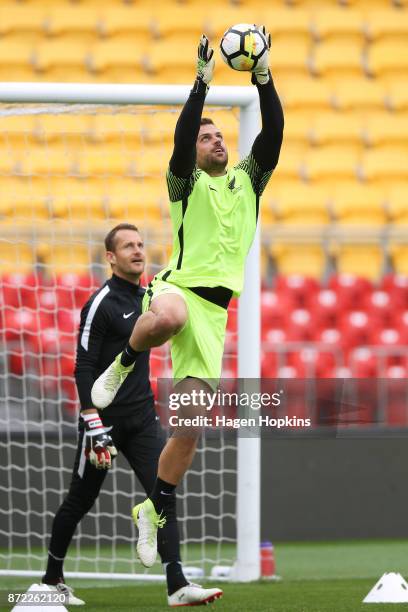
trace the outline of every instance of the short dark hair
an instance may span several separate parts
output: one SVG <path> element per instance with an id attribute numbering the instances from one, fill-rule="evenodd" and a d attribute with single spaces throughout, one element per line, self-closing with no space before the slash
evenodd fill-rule
<path id="1" fill-rule="evenodd" d="M 200 122 L 200 126 L 204 125 L 208 125 L 210 124 L 214 125 L 214 123 L 212 119 L 210 119 L 212 118 L 202 117 Z"/>
<path id="2" fill-rule="evenodd" d="M 106 251 L 114 252 L 115 246 L 115 238 L 117 233 L 121 230 L 130 230 L 139 232 L 138 228 L 134 225 L 129 223 L 120 223 L 110 230 L 106 236 L 104 240 L 105 247 Z"/>

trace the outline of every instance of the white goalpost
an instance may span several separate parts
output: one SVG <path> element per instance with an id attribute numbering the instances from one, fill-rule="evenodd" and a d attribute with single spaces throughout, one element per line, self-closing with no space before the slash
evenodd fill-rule
<path id="1" fill-rule="evenodd" d="M 194 544 L 196 553 L 186 559 L 186 564 L 203 568 L 204 575 L 209 575 L 213 565 L 232 565 L 230 579 L 238 581 L 252 581 L 260 578 L 260 470 L 261 442 L 259 436 L 245 437 L 237 436 L 236 443 L 224 439 L 217 462 L 213 463 L 214 448 L 205 442 L 198 459 L 200 467 L 191 474 L 207 486 L 206 471 L 217 476 L 217 492 L 204 491 L 201 496 L 194 494 L 200 507 L 193 519 L 200 523 L 199 536 L 190 536 L 189 476 L 180 490 L 178 510 L 183 549 Z M 25 472 L 16 457 L 16 450 L 29 461 L 32 454 L 41 453 L 42 426 L 53 428 L 52 418 L 43 422 L 45 394 L 37 397 L 38 419 L 29 416 L 23 399 L 21 413 L 9 407 L 15 401 L 12 376 L 6 364 L 0 371 L 0 446 L 5 474 L 0 479 L 0 492 L 7 505 L 0 504 L 0 575 L 19 576 L 41 575 L 40 567 L 46 560 L 34 546 L 31 554 L 30 537 L 34 532 L 44 553 L 49 535 L 51 511 L 41 510 L 34 498 L 43 494 L 55 511 L 65 492 L 62 474 L 55 468 L 55 478 L 45 491 L 40 489 L 45 481 L 43 473 L 30 480 L 30 471 Z M 0 83 L 0 117 L 36 115 L 43 108 L 61 120 L 75 108 L 97 114 L 104 107 L 113 116 L 118 108 L 123 110 L 155 107 L 166 109 L 183 105 L 190 91 L 190 86 L 51 83 Z M 260 378 L 260 233 L 259 226 L 247 261 L 244 290 L 239 300 L 237 353 L 239 378 L 256 379 Z M 247 154 L 259 130 L 259 103 L 256 87 L 233 87 L 213 86 L 205 100 L 207 108 L 239 109 L 239 136 L 238 153 L 241 158 Z M 101 562 L 93 571 L 91 560 L 64 573 L 67 577 L 160 580 L 164 577 L 156 571 L 141 573 L 135 555 L 116 564 L 104 558 L 101 545 Z M 122 511 L 122 504 L 131 506 L 132 491 L 123 495 L 121 500 L 115 499 L 115 492 L 119 494 L 126 479 L 134 486 L 134 476 L 129 480 L 129 470 L 119 468 L 113 479 L 113 491 L 107 509 L 97 505 L 91 538 L 98 552 L 105 525 L 111 515 L 112 543 L 116 533 L 114 524 L 117 516 L 126 521 L 126 510 Z M 4 241 L 4 249 L 11 248 L 24 239 L 14 233 L 11 225 L 3 227 L 0 215 L 0 242 Z M 61 458 L 67 424 L 63 418 L 59 421 L 53 452 Z M 5 322 L 0 337 L 0 362 L 9 360 L 9 331 Z M 206 550 L 205 519 L 208 515 L 217 525 L 212 536 L 212 554 Z M 28 549 L 24 564 L 21 553 L 19 563 L 13 547 L 14 536 L 22 546 L 26 537 Z M 31 369 L 23 370 L 23 385 L 25 396 L 30 396 Z M 72 545 L 71 554 L 81 555 L 81 536 Z M 25 427 L 16 435 L 10 424 L 20 419 Z M 73 224 L 68 249 L 76 249 L 75 228 Z M 7 174 L 0 166 L 0 207 L 2 184 Z M 233 552 L 234 559 L 223 553 L 225 542 Z M 118 535 L 124 542 L 128 539 L 133 547 L 131 526 L 128 536 Z M 223 532 L 224 517 L 234 523 Z M 94 237 L 89 227 L 90 242 L 95 249 Z M 62 229 L 55 227 L 53 236 L 60 236 Z M 44 471 L 53 469 L 52 463 L 44 466 Z M 211 504 L 214 499 L 219 504 L 216 511 Z M 157 248 L 161 248 L 160 239 L 156 237 Z M 66 386 L 58 383 L 62 394 Z M 3 251 L 0 244 L 0 266 Z M 33 431 L 38 438 L 31 439 Z M 220 511 L 226 515 L 217 516 Z M 168 225 L 166 218 L 162 223 Z"/>

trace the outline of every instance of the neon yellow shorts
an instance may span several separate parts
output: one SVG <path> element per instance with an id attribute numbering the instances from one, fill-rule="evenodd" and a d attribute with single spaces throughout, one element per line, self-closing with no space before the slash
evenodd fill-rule
<path id="1" fill-rule="evenodd" d="M 221 375 L 227 317 L 227 310 L 197 295 L 188 289 L 160 279 L 154 279 L 150 285 L 144 297 L 143 304 L 143 313 L 149 309 L 152 300 L 161 295 L 174 293 L 181 296 L 187 305 L 188 313 L 188 319 L 182 330 L 170 340 L 171 344 L 171 355 L 173 371 L 173 378 L 178 381 L 188 377 L 194 377 L 204 380 L 213 388 L 217 386 Z"/>

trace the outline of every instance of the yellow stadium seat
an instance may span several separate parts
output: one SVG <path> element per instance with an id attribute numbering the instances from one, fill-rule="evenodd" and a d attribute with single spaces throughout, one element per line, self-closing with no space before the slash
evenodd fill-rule
<path id="1" fill-rule="evenodd" d="M 15 148 L 8 151 L 8 155 L 0 155 L 0 176 L 5 175 L 5 176 L 17 174 L 21 174 L 22 161 L 23 153 L 24 149 Z"/>
<path id="2" fill-rule="evenodd" d="M 361 10 L 366 14 L 367 14 L 374 9 L 390 9 L 402 0 L 339 0 L 340 4 L 346 7 L 353 7 L 357 8 Z"/>
<path id="3" fill-rule="evenodd" d="M 24 201 L 17 200 L 14 202 L 10 202 L 10 208 L 8 216 L 11 221 L 16 222 L 24 222 L 31 221 L 32 223 L 36 223 L 50 219 L 50 208 L 48 200 Z"/>
<path id="4" fill-rule="evenodd" d="M 87 176 L 100 175 L 104 176 L 125 175 L 129 175 L 135 173 L 135 153 L 130 149 L 129 151 L 113 148 L 102 147 L 84 150 L 79 159 L 78 171 L 81 176 Z"/>
<path id="5" fill-rule="evenodd" d="M 276 262 L 276 266 L 280 274 L 285 275 L 291 275 L 296 274 L 310 276 L 319 279 L 323 276 L 325 265 L 325 255 L 321 245 L 314 243 L 307 244 L 301 243 L 277 242 L 271 246 L 271 254 Z"/>
<path id="6" fill-rule="evenodd" d="M 328 146 L 326 147 L 320 147 L 316 149 L 310 150 L 305 158 L 303 171 L 305 178 L 311 181 L 331 181 L 341 179 L 355 179 L 359 157 L 354 148 L 344 147 Z"/>
<path id="7" fill-rule="evenodd" d="M 232 69 L 220 58 L 216 65 L 214 76 L 213 84 L 225 86 L 225 85 L 248 86 L 250 83 L 250 73 L 243 71 L 237 71 Z M 185 70 L 183 75 L 184 81 L 176 81 L 185 83 L 191 81 L 191 69 L 189 70 Z M 173 74 L 175 78 L 178 78 L 177 74 Z"/>
<path id="8" fill-rule="evenodd" d="M 145 176 L 162 176 L 164 178 L 172 152 L 172 148 L 167 146 L 151 146 L 138 151 L 137 155 L 135 158 L 136 174 L 141 177 Z"/>
<path id="9" fill-rule="evenodd" d="M 347 144 L 354 146 L 358 149 L 362 145 L 363 139 L 363 127 L 362 120 L 357 116 L 339 113 L 334 111 L 333 112 L 321 113 L 317 115 L 311 126 L 311 139 L 314 144 L 319 146 L 324 145 Z"/>
<path id="10" fill-rule="evenodd" d="M 329 78 L 339 80 L 339 78 L 362 76 L 362 45 L 357 42 L 339 43 L 330 41 L 318 43 L 315 48 L 311 61 L 312 70 L 315 75 Z"/>
<path id="11" fill-rule="evenodd" d="M 335 256 L 337 272 L 340 274 L 350 274 L 369 279 L 375 282 L 379 280 L 383 271 L 384 261 L 383 249 L 377 245 L 371 244 L 362 244 L 357 242 L 354 244 L 340 244 L 333 248 L 332 253 Z"/>
<path id="12" fill-rule="evenodd" d="M 59 273 L 69 272 L 72 273 L 85 273 L 89 271 L 90 259 L 90 254 L 89 247 L 80 241 L 76 242 L 74 240 L 64 243 L 44 245 L 44 258 L 45 262 L 54 272 Z"/>
<path id="13" fill-rule="evenodd" d="M 403 112 L 408 110 L 408 83 L 401 79 L 402 80 L 390 82 L 388 90 L 388 95 L 387 99 L 389 104 L 392 109 L 398 112 Z"/>
<path id="14" fill-rule="evenodd" d="M 407 182 L 399 184 L 393 184 L 388 194 L 387 203 L 387 209 L 390 220 L 392 223 L 404 225 L 408 225 L 408 187 Z"/>
<path id="15" fill-rule="evenodd" d="M 46 185 L 38 186 L 35 181 L 22 178 L 2 177 L 0 195 L 0 208 L 6 220 L 8 219 L 17 221 L 28 220 L 36 221 L 49 218 L 49 208 L 48 204 L 49 198 L 49 190 Z"/>
<path id="16" fill-rule="evenodd" d="M 395 10 L 387 10 L 372 10 L 367 13 L 366 20 L 366 30 L 368 37 L 372 40 L 383 39 L 387 38 L 393 41 L 397 38 L 402 40 L 407 38 L 408 34 L 408 18 L 403 12 Z"/>
<path id="17" fill-rule="evenodd" d="M 6 81 L 33 80 L 33 68 L 32 63 L 33 49 L 31 44 L 22 40 L 18 42 L 11 42 L 6 39 L 0 40 L 0 81 Z"/>
<path id="18" fill-rule="evenodd" d="M 137 4 L 133 5 L 119 5 L 111 4 L 99 11 L 100 19 L 99 18 L 98 28 L 100 35 L 108 37 L 113 36 L 119 36 L 122 41 L 124 36 L 136 36 L 142 40 L 146 41 L 152 37 L 154 20 L 153 17 L 153 7 L 144 7 Z"/>
<path id="19" fill-rule="evenodd" d="M 289 186 L 283 191 L 278 192 L 273 198 L 273 211 L 276 217 L 277 222 L 285 223 L 298 224 L 299 226 L 312 224 L 317 225 L 323 225 L 329 222 L 328 195 L 328 190 L 315 185 L 305 185 L 299 182 L 294 182 L 290 189 Z"/>
<path id="20" fill-rule="evenodd" d="M 393 180 L 406 180 L 408 177 L 408 158 L 406 149 L 378 149 L 376 150 L 370 150 L 364 153 L 361 163 L 361 169 L 362 177 L 366 180 L 388 181 Z"/>
<path id="21" fill-rule="evenodd" d="M 92 134 L 93 140 L 98 143 L 114 142 L 123 143 L 127 146 L 132 146 L 131 143 L 141 146 L 145 140 L 147 135 L 146 120 L 146 114 L 138 111 L 137 106 L 134 113 L 124 113 L 124 112 L 109 114 L 102 114 L 98 113 L 93 117 Z"/>
<path id="22" fill-rule="evenodd" d="M 262 226 L 262 228 L 267 228 L 275 224 L 276 222 L 276 218 L 274 212 L 270 206 L 268 206 L 268 204 L 264 202 L 261 207 L 260 210 L 260 219 Z"/>
<path id="23" fill-rule="evenodd" d="M 35 140 L 35 135 L 37 123 L 37 118 L 30 115 L 0 115 L 0 137 L 3 148 L 8 143 L 12 143 L 16 141 L 22 141 L 22 143 L 28 143 Z"/>
<path id="24" fill-rule="evenodd" d="M 159 73 L 162 78 L 168 79 L 168 57 L 174 58 L 173 63 L 175 70 L 185 71 L 191 76 L 194 72 L 191 63 L 191 58 L 195 56 L 197 44 L 185 47 L 179 40 L 172 41 L 160 40 L 151 45 L 146 51 L 144 59 L 144 66 L 147 72 L 155 73 Z"/>
<path id="25" fill-rule="evenodd" d="M 95 7 L 84 5 L 73 5 L 55 2 L 51 9 L 46 22 L 46 31 L 49 36 L 58 36 L 71 35 L 76 37 L 83 35 L 90 37 L 96 37 L 100 21 L 100 17 L 99 10 Z"/>
<path id="26" fill-rule="evenodd" d="M 81 142 L 89 139 L 92 132 L 92 122 L 93 118 L 91 115 L 73 114 L 64 114 L 63 120 L 59 114 L 53 115 L 39 115 L 36 120 L 35 133 L 37 140 L 43 142 L 49 142 L 64 143 L 71 141 Z"/>
<path id="27" fill-rule="evenodd" d="M 38 74 L 44 74 L 48 80 L 58 79 L 62 82 L 73 80 L 81 73 L 83 77 L 87 76 L 87 70 L 86 65 L 89 48 L 88 44 L 73 40 L 68 44 L 66 40 L 55 40 L 40 42 L 36 47 L 33 58 L 33 65 Z"/>
<path id="28" fill-rule="evenodd" d="M 389 247 L 389 252 L 393 267 L 394 272 L 399 275 L 408 276 L 408 244 L 402 244 L 395 242 L 397 243 L 391 243 Z"/>
<path id="29" fill-rule="evenodd" d="M 33 247 L 29 244 L 27 242 L 17 241 L 12 237 L 8 239 L 4 237 L 0 241 L 0 273 L 13 272 L 25 273 L 31 271 L 34 261 L 34 254 Z"/>
<path id="30" fill-rule="evenodd" d="M 290 146 L 289 143 L 285 143 L 281 150 L 279 161 L 273 175 L 277 180 L 300 179 L 300 172 L 303 160 L 304 160 L 303 150 L 296 146 Z"/>
<path id="31" fill-rule="evenodd" d="M 154 20 L 151 29 L 159 36 L 165 38 L 169 37 L 173 38 L 177 36 L 192 38 L 197 46 L 200 37 L 203 31 L 206 31 L 208 36 L 211 36 L 212 32 L 209 24 L 205 24 L 205 19 L 207 14 L 204 5 L 192 5 L 184 4 L 170 4 L 162 6 L 152 6 L 151 16 Z"/>
<path id="32" fill-rule="evenodd" d="M 0 36 L 6 36 L 16 34 L 26 36 L 30 34 L 35 34 L 40 36 L 44 32 L 44 28 L 48 14 L 48 10 L 43 6 L 32 6 L 20 5 L 14 2 L 3 2 L 0 6 Z"/>
<path id="33" fill-rule="evenodd" d="M 108 216 L 114 218 L 124 218 L 130 214 L 135 220 L 135 223 L 142 228 L 152 221 L 158 221 L 164 217 L 168 218 L 168 205 L 163 193 L 157 193 L 149 182 L 134 181 L 133 190 L 125 192 L 111 193 L 108 202 Z"/>
<path id="34" fill-rule="evenodd" d="M 312 20 L 312 30 L 315 37 L 319 40 L 336 40 L 340 43 L 347 43 L 347 41 L 353 42 L 358 41 L 362 42 L 364 21 L 363 16 L 358 10 L 345 10 L 339 7 L 319 10 L 314 13 Z"/>
<path id="35" fill-rule="evenodd" d="M 309 142 L 311 134 L 311 120 L 309 115 L 298 110 L 294 112 L 289 111 L 285 112 L 284 142 L 283 147 L 284 149 L 286 142 L 297 143 L 295 142 L 305 145 Z"/>
<path id="36" fill-rule="evenodd" d="M 384 112 L 382 113 L 371 114 L 367 117 L 366 126 L 366 140 L 371 146 L 406 147 L 408 152 L 408 116 Z"/>
<path id="37" fill-rule="evenodd" d="M 302 7 L 308 9 L 314 9 L 312 10 L 323 8 L 327 8 L 328 5 L 334 7 L 338 5 L 338 0 L 285 0 L 287 5 L 293 7 Z"/>
<path id="38" fill-rule="evenodd" d="M 215 41 L 219 40 L 227 29 L 234 24 L 245 23 L 262 23 L 260 20 L 261 16 L 258 6 L 249 4 L 235 5 L 220 3 L 218 6 L 210 11 L 206 11 L 203 22 L 204 30 L 209 36 L 210 40 Z"/>
<path id="39" fill-rule="evenodd" d="M 143 113 L 144 126 L 146 131 L 146 136 L 149 140 L 153 141 L 166 139 L 170 136 L 171 141 L 173 139 L 175 127 L 181 110 L 177 108 L 165 108 L 157 107 L 148 109 L 147 112 Z M 210 107 L 205 110 L 206 115 L 213 110 Z"/>
<path id="40" fill-rule="evenodd" d="M 95 199 L 91 197 L 79 198 L 75 197 L 75 194 L 68 193 L 55 195 L 50 201 L 50 210 L 53 217 L 59 219 L 66 219 L 73 222 L 78 221 L 92 221 L 106 218 L 106 212 L 103 201 L 100 197 Z"/>
<path id="41" fill-rule="evenodd" d="M 106 187 L 105 182 L 99 177 L 92 177 L 82 178 L 75 176 L 59 177 L 47 182 L 49 193 L 53 200 L 60 201 L 68 197 L 74 200 L 81 201 L 103 201 L 106 195 Z M 36 182 L 41 183 L 40 177 Z"/>
<path id="42" fill-rule="evenodd" d="M 385 196 L 383 191 L 379 188 L 355 182 L 353 183 L 340 183 L 336 188 L 333 197 L 331 208 L 335 221 L 342 224 L 355 224 L 363 227 L 370 226 L 381 226 L 386 223 Z"/>
<path id="43" fill-rule="evenodd" d="M 46 146 L 37 146 L 29 149 L 21 159 L 22 172 L 26 175 L 43 175 L 45 176 L 55 174 L 65 176 L 75 170 L 75 155 L 70 151 L 66 151 L 63 149 L 50 148 Z"/>
<path id="44" fill-rule="evenodd" d="M 317 111 L 324 110 L 328 110 L 331 106 L 331 88 L 327 82 L 309 77 L 310 78 L 299 78 L 283 81 L 282 85 L 278 84 L 279 94 L 286 109 L 297 109 L 302 111 L 309 109 Z"/>
<path id="45" fill-rule="evenodd" d="M 382 41 L 372 44 L 368 50 L 367 65 L 368 73 L 372 76 L 376 77 L 381 76 L 388 79 L 394 78 L 406 79 L 408 68 L 408 40 L 402 41 Z"/>
<path id="46" fill-rule="evenodd" d="M 340 80 L 333 85 L 333 102 L 337 109 L 346 111 L 351 110 L 363 111 L 377 109 L 384 109 L 386 100 L 386 86 L 380 81 L 364 78 L 356 79 L 350 79 Z"/>
<path id="47" fill-rule="evenodd" d="M 296 42 L 310 44 L 310 13 L 301 9 L 294 10 L 290 8 L 283 8 L 279 10 L 275 7 L 266 6 L 262 11 L 262 19 L 261 23 L 265 23 L 270 31 L 273 43 L 280 39 L 287 44 L 291 44 Z"/>
<path id="48" fill-rule="evenodd" d="M 131 42 L 118 40 L 114 39 L 96 43 L 92 48 L 88 61 L 88 67 L 91 73 L 95 76 L 99 76 L 105 82 L 143 82 L 144 75 L 141 62 L 142 55 L 145 51 L 145 46 L 143 41 L 136 38 Z"/>
<path id="49" fill-rule="evenodd" d="M 271 50 L 271 69 L 273 74 L 283 78 L 298 77 L 306 77 L 308 73 L 307 62 L 309 54 L 309 45 L 306 43 L 302 43 L 298 42 L 291 44 L 283 40 L 278 40 L 273 47 L 273 53 Z"/>

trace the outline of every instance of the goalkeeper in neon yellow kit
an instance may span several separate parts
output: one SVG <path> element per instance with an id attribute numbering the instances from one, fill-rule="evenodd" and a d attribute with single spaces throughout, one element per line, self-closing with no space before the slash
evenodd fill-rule
<path id="1" fill-rule="evenodd" d="M 283 135 L 283 113 L 269 69 L 268 51 L 263 55 L 252 74 L 252 82 L 258 89 L 263 128 L 256 138 L 249 155 L 235 166 L 227 169 L 228 154 L 220 129 L 202 115 L 205 99 L 214 69 L 213 51 L 209 47 L 207 38 L 203 35 L 198 48 L 197 76 L 193 88 L 177 122 L 173 155 L 170 160 L 167 176 L 173 234 L 173 250 L 168 266 L 155 277 L 145 293 L 144 314 L 138 319 L 126 349 L 95 383 L 92 392 L 93 404 L 101 409 L 109 405 L 127 374 L 132 369 L 137 352 L 161 345 L 170 339 L 173 370 L 177 391 L 182 393 L 214 387 L 220 377 L 228 304 L 232 296 L 238 296 L 242 290 L 245 260 L 254 237 L 259 209 L 259 199 L 278 161 Z M 149 566 L 154 562 L 156 552 L 155 535 L 160 516 L 165 517 L 166 495 L 171 494 L 190 465 L 195 452 L 197 436 L 171 437 L 161 455 L 157 483 L 148 499 L 133 511 L 140 532 L 138 552 L 142 562 Z M 270 37 L 262 26 L 262 32 L 270 44 Z"/>

